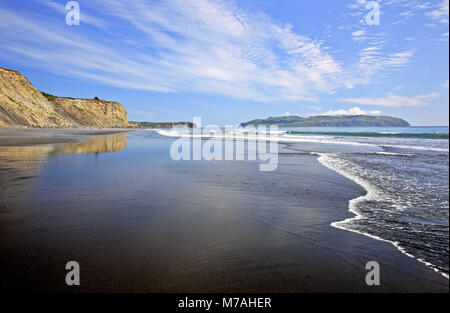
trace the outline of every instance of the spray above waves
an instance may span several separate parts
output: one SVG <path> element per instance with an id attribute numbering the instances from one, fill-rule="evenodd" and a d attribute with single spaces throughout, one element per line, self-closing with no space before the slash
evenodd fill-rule
<path id="1" fill-rule="evenodd" d="M 406 138 L 429 139 L 449 139 L 449 133 L 412 133 L 390 132 L 313 132 L 295 131 L 291 130 L 286 132 L 289 134 L 308 135 L 322 135 L 320 136 L 327 135 L 331 136 L 358 137 L 372 137 L 393 138 Z"/>
<path id="2" fill-rule="evenodd" d="M 266 130 L 262 131 L 239 128 L 232 129 L 225 132 L 215 129 L 206 130 L 201 133 L 194 133 L 190 129 L 176 128 L 174 129 L 155 129 L 160 135 L 172 137 L 211 138 L 230 140 L 273 140 L 273 135 L 276 135 L 276 140 L 282 143 L 311 143 L 341 145 L 378 148 L 382 150 L 385 148 L 404 149 L 443 152 L 449 152 L 448 144 L 448 140 L 433 138 L 435 139 L 426 139 L 417 137 L 399 138 L 395 138 L 379 136 L 369 137 L 356 137 L 345 135 L 341 136 L 325 135 L 325 132 L 320 133 L 300 132 L 285 130 L 278 130 L 273 132 Z M 342 134 L 354 134 L 357 132 L 342 132 Z"/>

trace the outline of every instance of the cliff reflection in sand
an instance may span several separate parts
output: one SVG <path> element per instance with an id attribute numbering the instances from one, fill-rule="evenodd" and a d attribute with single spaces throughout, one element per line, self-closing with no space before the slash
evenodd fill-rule
<path id="1" fill-rule="evenodd" d="M 117 134 L 104 136 L 100 136 L 80 143 L 69 143 L 56 146 L 54 152 L 58 154 L 97 154 L 115 152 L 120 152 L 126 147 L 127 143 L 127 133 Z"/>
<path id="2" fill-rule="evenodd" d="M 36 168 L 52 154 L 97 154 L 115 152 L 120 152 L 127 146 L 127 133 L 120 133 L 120 134 L 116 134 L 101 136 L 97 136 L 88 140 L 81 142 L 60 144 L 56 145 L 22 146 L 12 146 L 0 147 L 0 168 L 5 168 L 14 169 L 20 171 L 28 171 Z"/>

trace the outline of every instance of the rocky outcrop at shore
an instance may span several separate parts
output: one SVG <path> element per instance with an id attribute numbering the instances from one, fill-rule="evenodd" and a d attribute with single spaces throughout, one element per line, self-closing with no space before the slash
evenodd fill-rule
<path id="1" fill-rule="evenodd" d="M 185 128 L 195 128 L 197 127 L 194 123 L 190 122 L 159 122 L 161 123 L 155 122 L 138 122 L 130 121 L 130 127 L 137 128 L 151 128 L 155 129 L 166 128 L 178 128 L 176 127 Z"/>
<path id="2" fill-rule="evenodd" d="M 0 127 L 28 126 L 31 127 L 61 127 L 65 128 L 78 127 L 128 127 L 127 112 L 120 103 L 107 101 L 98 99 L 78 99 L 57 97 L 39 92 L 31 83 L 31 82 L 17 71 L 0 68 Z"/>

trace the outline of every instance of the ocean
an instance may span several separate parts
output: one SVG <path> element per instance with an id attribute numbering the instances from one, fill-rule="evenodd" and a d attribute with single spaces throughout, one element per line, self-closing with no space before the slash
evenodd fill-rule
<path id="1" fill-rule="evenodd" d="M 355 216 L 346 220 L 333 222 L 330 226 L 366 235 L 379 240 L 390 242 L 405 254 L 427 265 L 447 278 L 449 277 L 449 127 L 446 127 L 294 127 L 278 129 L 279 141 L 287 150 L 317 155 L 321 164 L 356 182 L 366 190 L 365 194 L 349 201 L 349 209 Z M 159 130 L 160 134 L 168 136 L 181 135 L 180 130 Z M 230 131 L 222 135 L 211 135 L 215 137 L 236 138 L 237 131 Z"/>
<path id="2" fill-rule="evenodd" d="M 268 160 L 250 158 L 253 147 L 245 142 L 244 159 L 224 160 L 175 160 L 171 154 L 174 144 L 189 138 L 179 139 L 181 130 L 139 130 L 128 132 L 82 136 L 83 130 L 8 130 L 3 137 L 12 139 L 7 146 L 0 146 L 0 277 L 0 291 L 72 292 L 404 292 L 448 292 L 448 242 L 448 139 L 371 137 L 347 135 L 369 131 L 362 129 L 339 129 L 344 135 L 335 134 L 338 130 L 322 128 L 318 130 L 284 129 L 277 131 L 280 139 L 269 159 L 278 160 L 274 171 L 262 171 L 259 166 Z M 65 284 L 65 266 L 68 261 L 79 262 L 81 270 L 81 285 L 74 288 Z M 381 285 L 372 287 L 366 284 L 367 262 L 377 261 L 381 270 Z M 214 132 L 208 137 L 220 137 L 216 142 L 227 143 L 222 137 L 242 137 L 239 128 L 226 133 Z M 448 129 L 423 129 L 409 128 L 396 133 L 445 133 Z M 61 144 L 23 145 L 24 140 L 53 142 L 63 137 Z M 202 151 L 210 147 L 211 140 L 201 140 Z M 395 132 L 380 128 L 379 134 Z"/>

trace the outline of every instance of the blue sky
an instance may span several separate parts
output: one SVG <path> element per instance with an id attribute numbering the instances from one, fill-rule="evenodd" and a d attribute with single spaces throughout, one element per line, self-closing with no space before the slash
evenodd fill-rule
<path id="1" fill-rule="evenodd" d="M 235 124 L 255 118 L 285 115 L 348 114 L 381 114 L 401 117 L 415 125 L 449 125 L 449 1 L 384 0 L 378 2 L 380 9 L 379 25 L 368 25 L 366 17 L 373 12 L 373 1 L 359 0 L 244 0 L 229 1 L 213 0 L 100 0 L 78 1 L 81 15 L 80 25 L 66 25 L 66 1 L 52 0 L 10 0 L 0 2 L 0 66 L 19 70 L 39 89 L 55 95 L 88 98 L 98 97 L 121 102 L 127 110 L 129 119 L 143 121 L 190 121 L 195 116 L 201 116 L 206 124 Z"/>

